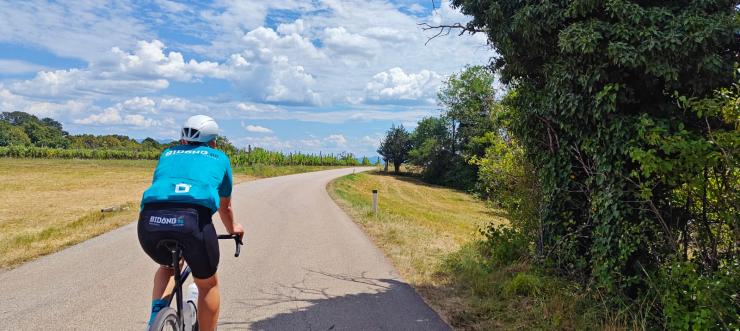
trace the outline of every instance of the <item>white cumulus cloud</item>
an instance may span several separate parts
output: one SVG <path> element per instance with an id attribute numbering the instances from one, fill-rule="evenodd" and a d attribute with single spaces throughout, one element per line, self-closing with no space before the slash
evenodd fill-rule
<path id="1" fill-rule="evenodd" d="M 162 121 L 144 116 L 146 114 L 158 113 L 155 108 L 155 103 L 152 99 L 146 98 L 136 97 L 106 108 L 100 112 L 90 114 L 83 118 L 75 119 L 73 122 L 77 124 L 92 125 L 125 125 L 143 128 L 157 126 L 161 126 Z"/>
<path id="2" fill-rule="evenodd" d="M 352 55 L 373 56 L 380 45 L 374 40 L 357 33 L 349 32 L 345 27 L 342 26 L 338 27 L 333 27 L 325 28 L 324 30 L 325 38 L 322 40 L 325 45 L 336 53 L 344 55 Z"/>
<path id="3" fill-rule="evenodd" d="M 154 77 L 172 79 L 180 81 L 190 81 L 196 78 L 208 77 L 225 78 L 230 71 L 215 62 L 205 61 L 198 62 L 192 59 L 186 62 L 181 53 L 172 51 L 165 54 L 165 44 L 158 40 L 149 41 L 139 41 L 133 53 L 128 53 L 116 47 L 112 48 L 107 60 L 98 64 L 105 75 L 127 74 L 145 78 Z"/>
<path id="4" fill-rule="evenodd" d="M 402 69 L 398 67 L 394 67 L 387 71 L 381 72 L 373 76 L 371 81 L 366 84 L 365 91 L 368 99 L 373 101 L 418 100 L 433 101 L 434 95 L 441 81 L 441 76 L 434 71 L 426 70 L 422 70 L 417 73 L 407 73 Z"/>
<path id="5" fill-rule="evenodd" d="M 180 98 L 174 97 L 176 98 L 163 98 L 159 100 L 159 110 L 165 110 L 183 112 L 207 112 L 209 108 L 205 105 L 199 104 L 186 99 Z"/>
<path id="6" fill-rule="evenodd" d="M 110 75 L 102 76 L 98 73 L 89 70 L 74 69 L 39 72 L 33 79 L 13 83 L 8 86 L 15 93 L 26 95 L 44 97 L 79 97 L 84 95 L 89 96 L 150 93 L 167 88 L 170 83 L 165 79 L 156 78 L 148 79 L 137 79 L 129 77 L 114 77 Z"/>
<path id="7" fill-rule="evenodd" d="M 242 125 L 246 131 L 254 133 L 271 133 L 274 132 L 270 129 L 262 126 L 254 125 L 245 125 L 242 121 Z"/>
<path id="8" fill-rule="evenodd" d="M 236 108 L 241 111 L 249 113 L 271 113 L 278 112 L 278 110 L 275 106 L 271 105 L 263 105 L 249 104 L 241 102 L 236 105 Z"/>
<path id="9" fill-rule="evenodd" d="M 157 113 L 156 105 L 155 101 L 150 98 L 146 97 L 134 97 L 136 98 L 129 99 L 125 101 L 121 104 L 121 107 L 134 112 L 146 113 L 150 113 L 154 114 Z"/>
<path id="10" fill-rule="evenodd" d="M 289 35 L 295 34 L 299 35 L 305 31 L 306 27 L 302 19 L 298 19 L 291 23 L 283 23 L 278 26 L 277 31 L 282 34 Z"/>
<path id="11" fill-rule="evenodd" d="M 333 134 L 328 136 L 324 139 L 324 140 L 333 144 L 337 146 L 343 146 L 347 144 L 347 139 L 341 134 Z"/>
<path id="12" fill-rule="evenodd" d="M 32 114 L 41 117 L 51 117 L 57 119 L 65 115 L 81 113 L 92 105 L 92 101 L 87 99 L 59 101 L 39 100 L 16 94 L 5 88 L 0 84 L 0 112 L 7 112 L 20 111 Z"/>

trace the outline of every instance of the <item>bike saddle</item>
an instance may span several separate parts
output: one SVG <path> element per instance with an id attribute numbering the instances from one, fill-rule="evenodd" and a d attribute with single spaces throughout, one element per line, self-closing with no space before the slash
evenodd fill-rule
<path id="1" fill-rule="evenodd" d="M 174 251 L 182 248 L 182 247 L 177 240 L 171 239 L 163 239 L 158 242 L 156 247 L 158 248 L 163 247 L 170 251 Z"/>

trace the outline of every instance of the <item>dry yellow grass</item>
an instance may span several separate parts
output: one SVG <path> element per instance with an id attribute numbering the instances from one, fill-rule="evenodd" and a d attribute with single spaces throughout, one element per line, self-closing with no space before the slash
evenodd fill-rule
<path id="1" fill-rule="evenodd" d="M 331 183 L 328 191 L 339 204 L 343 207 L 390 259 L 403 278 L 416 288 L 429 303 L 445 317 L 450 310 L 460 306 L 461 297 L 456 297 L 446 280 L 438 278 L 439 267 L 446 256 L 460 250 L 465 244 L 480 238 L 479 229 L 492 222 L 504 224 L 507 220 L 498 216 L 482 202 L 465 193 L 451 189 L 429 185 L 410 177 L 397 177 L 374 172 L 343 177 Z M 379 215 L 372 213 L 372 189 L 379 189 Z"/>
<path id="2" fill-rule="evenodd" d="M 0 239 L 0 267 L 10 267 L 38 256 L 52 252 L 94 236 L 132 221 L 138 210 L 136 202 L 151 180 L 155 161 L 100 160 L 16 159 L 0 158 L 0 180 L 3 184 L 0 188 Z M 110 213 L 100 213 L 101 208 L 127 206 L 126 210 Z"/>
<path id="3" fill-rule="evenodd" d="M 12 267 L 41 255 L 48 254 L 134 221 L 138 213 L 141 194 L 150 184 L 156 161 L 132 160 L 22 159 L 0 158 L 0 231 L 0 268 Z M 235 173 L 235 182 L 242 182 L 256 177 Z M 100 209 L 114 207 L 124 210 L 102 213 Z"/>

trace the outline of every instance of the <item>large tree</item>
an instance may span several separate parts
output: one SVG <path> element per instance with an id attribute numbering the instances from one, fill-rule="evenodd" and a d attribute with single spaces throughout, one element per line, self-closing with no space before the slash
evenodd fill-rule
<path id="1" fill-rule="evenodd" d="M 61 123 L 49 118 L 45 118 L 40 120 L 35 116 L 27 113 L 17 111 L 15 112 L 3 112 L 0 116 L 0 121 L 4 122 L 16 128 L 13 130 L 22 129 L 33 145 L 41 147 L 58 147 L 65 148 L 70 145 L 67 132 L 63 131 Z"/>
<path id="2" fill-rule="evenodd" d="M 15 126 L 19 126 L 25 123 L 30 122 L 39 122 L 39 120 L 36 116 L 23 112 L 17 111 L 12 112 L 2 112 L 0 115 L 0 121 L 4 121 L 10 124 Z"/>
<path id="3" fill-rule="evenodd" d="M 382 141 L 377 151 L 387 162 L 393 163 L 394 167 L 394 171 L 397 175 L 400 171 L 400 166 L 408 160 L 409 152 L 412 146 L 411 144 L 410 135 L 406 129 L 401 125 L 397 127 L 394 124 L 387 132 L 385 137 Z"/>
<path id="4" fill-rule="evenodd" d="M 29 145 L 31 144 L 31 140 L 22 128 L 12 125 L 4 121 L 0 121 L 0 146 L 21 145 L 19 146 Z"/>
<path id="5" fill-rule="evenodd" d="M 690 248 L 704 271 L 710 273 L 722 264 L 715 262 L 722 252 L 736 254 L 738 219 L 722 219 L 720 209 L 737 211 L 713 198 L 713 187 L 737 186 L 737 166 L 712 155 L 737 151 L 737 146 L 725 149 L 710 134 L 715 131 L 726 131 L 737 138 L 737 118 L 729 120 L 716 113 L 697 111 L 681 101 L 708 98 L 717 89 L 731 84 L 738 57 L 738 1 L 718 0 L 694 1 L 630 1 L 626 0 L 586 1 L 452 0 L 452 6 L 473 17 L 462 29 L 471 32 L 484 32 L 497 53 L 493 66 L 501 75 L 502 81 L 518 92 L 512 103 L 516 111 L 512 120 L 513 132 L 525 148 L 527 158 L 537 167 L 543 192 L 542 236 L 542 255 L 557 270 L 610 291 L 636 297 L 645 287 L 646 274 L 653 274 L 682 244 L 684 252 Z M 726 260 L 725 266 L 738 264 L 736 255 Z M 681 168 L 682 176 L 671 175 L 671 169 Z"/>
<path id="6" fill-rule="evenodd" d="M 422 174 L 425 180 L 437 184 L 456 184 L 454 183 L 448 183 L 447 179 L 450 175 L 450 170 L 453 169 L 453 160 L 451 136 L 449 123 L 446 119 L 439 117 L 426 117 L 419 121 L 417 126 L 411 134 L 412 149 L 409 153 L 409 162 L 423 169 Z"/>
<path id="7" fill-rule="evenodd" d="M 449 142 L 451 143 L 450 149 L 455 154 L 461 154 L 466 160 L 473 156 L 482 156 L 485 149 L 474 143 L 474 138 L 482 136 L 492 129 L 490 118 L 496 106 L 494 83 L 494 75 L 488 68 L 481 66 L 472 66 L 465 68 L 462 72 L 449 76 L 440 89 L 438 96 L 438 103 L 443 107 L 442 116 L 449 124 L 451 135 Z"/>

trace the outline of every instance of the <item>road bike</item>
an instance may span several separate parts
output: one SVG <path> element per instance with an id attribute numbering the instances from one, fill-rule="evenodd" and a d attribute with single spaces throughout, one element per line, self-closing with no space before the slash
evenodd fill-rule
<path id="1" fill-rule="evenodd" d="M 166 248 L 172 255 L 172 263 L 170 267 L 174 268 L 175 284 L 173 291 L 167 297 L 166 307 L 159 311 L 148 331 L 170 330 L 175 331 L 198 331 L 197 316 L 197 306 L 191 301 L 183 302 L 182 286 L 190 275 L 191 271 L 190 267 L 186 265 L 181 272 L 179 262 L 182 255 L 182 249 L 180 244 L 175 240 L 166 239 L 159 242 L 157 246 Z M 218 235 L 218 239 L 231 239 L 235 241 L 235 258 L 240 255 L 241 246 L 243 243 L 240 237 L 236 235 Z M 176 304 L 176 308 L 169 307 L 174 297 Z"/>

